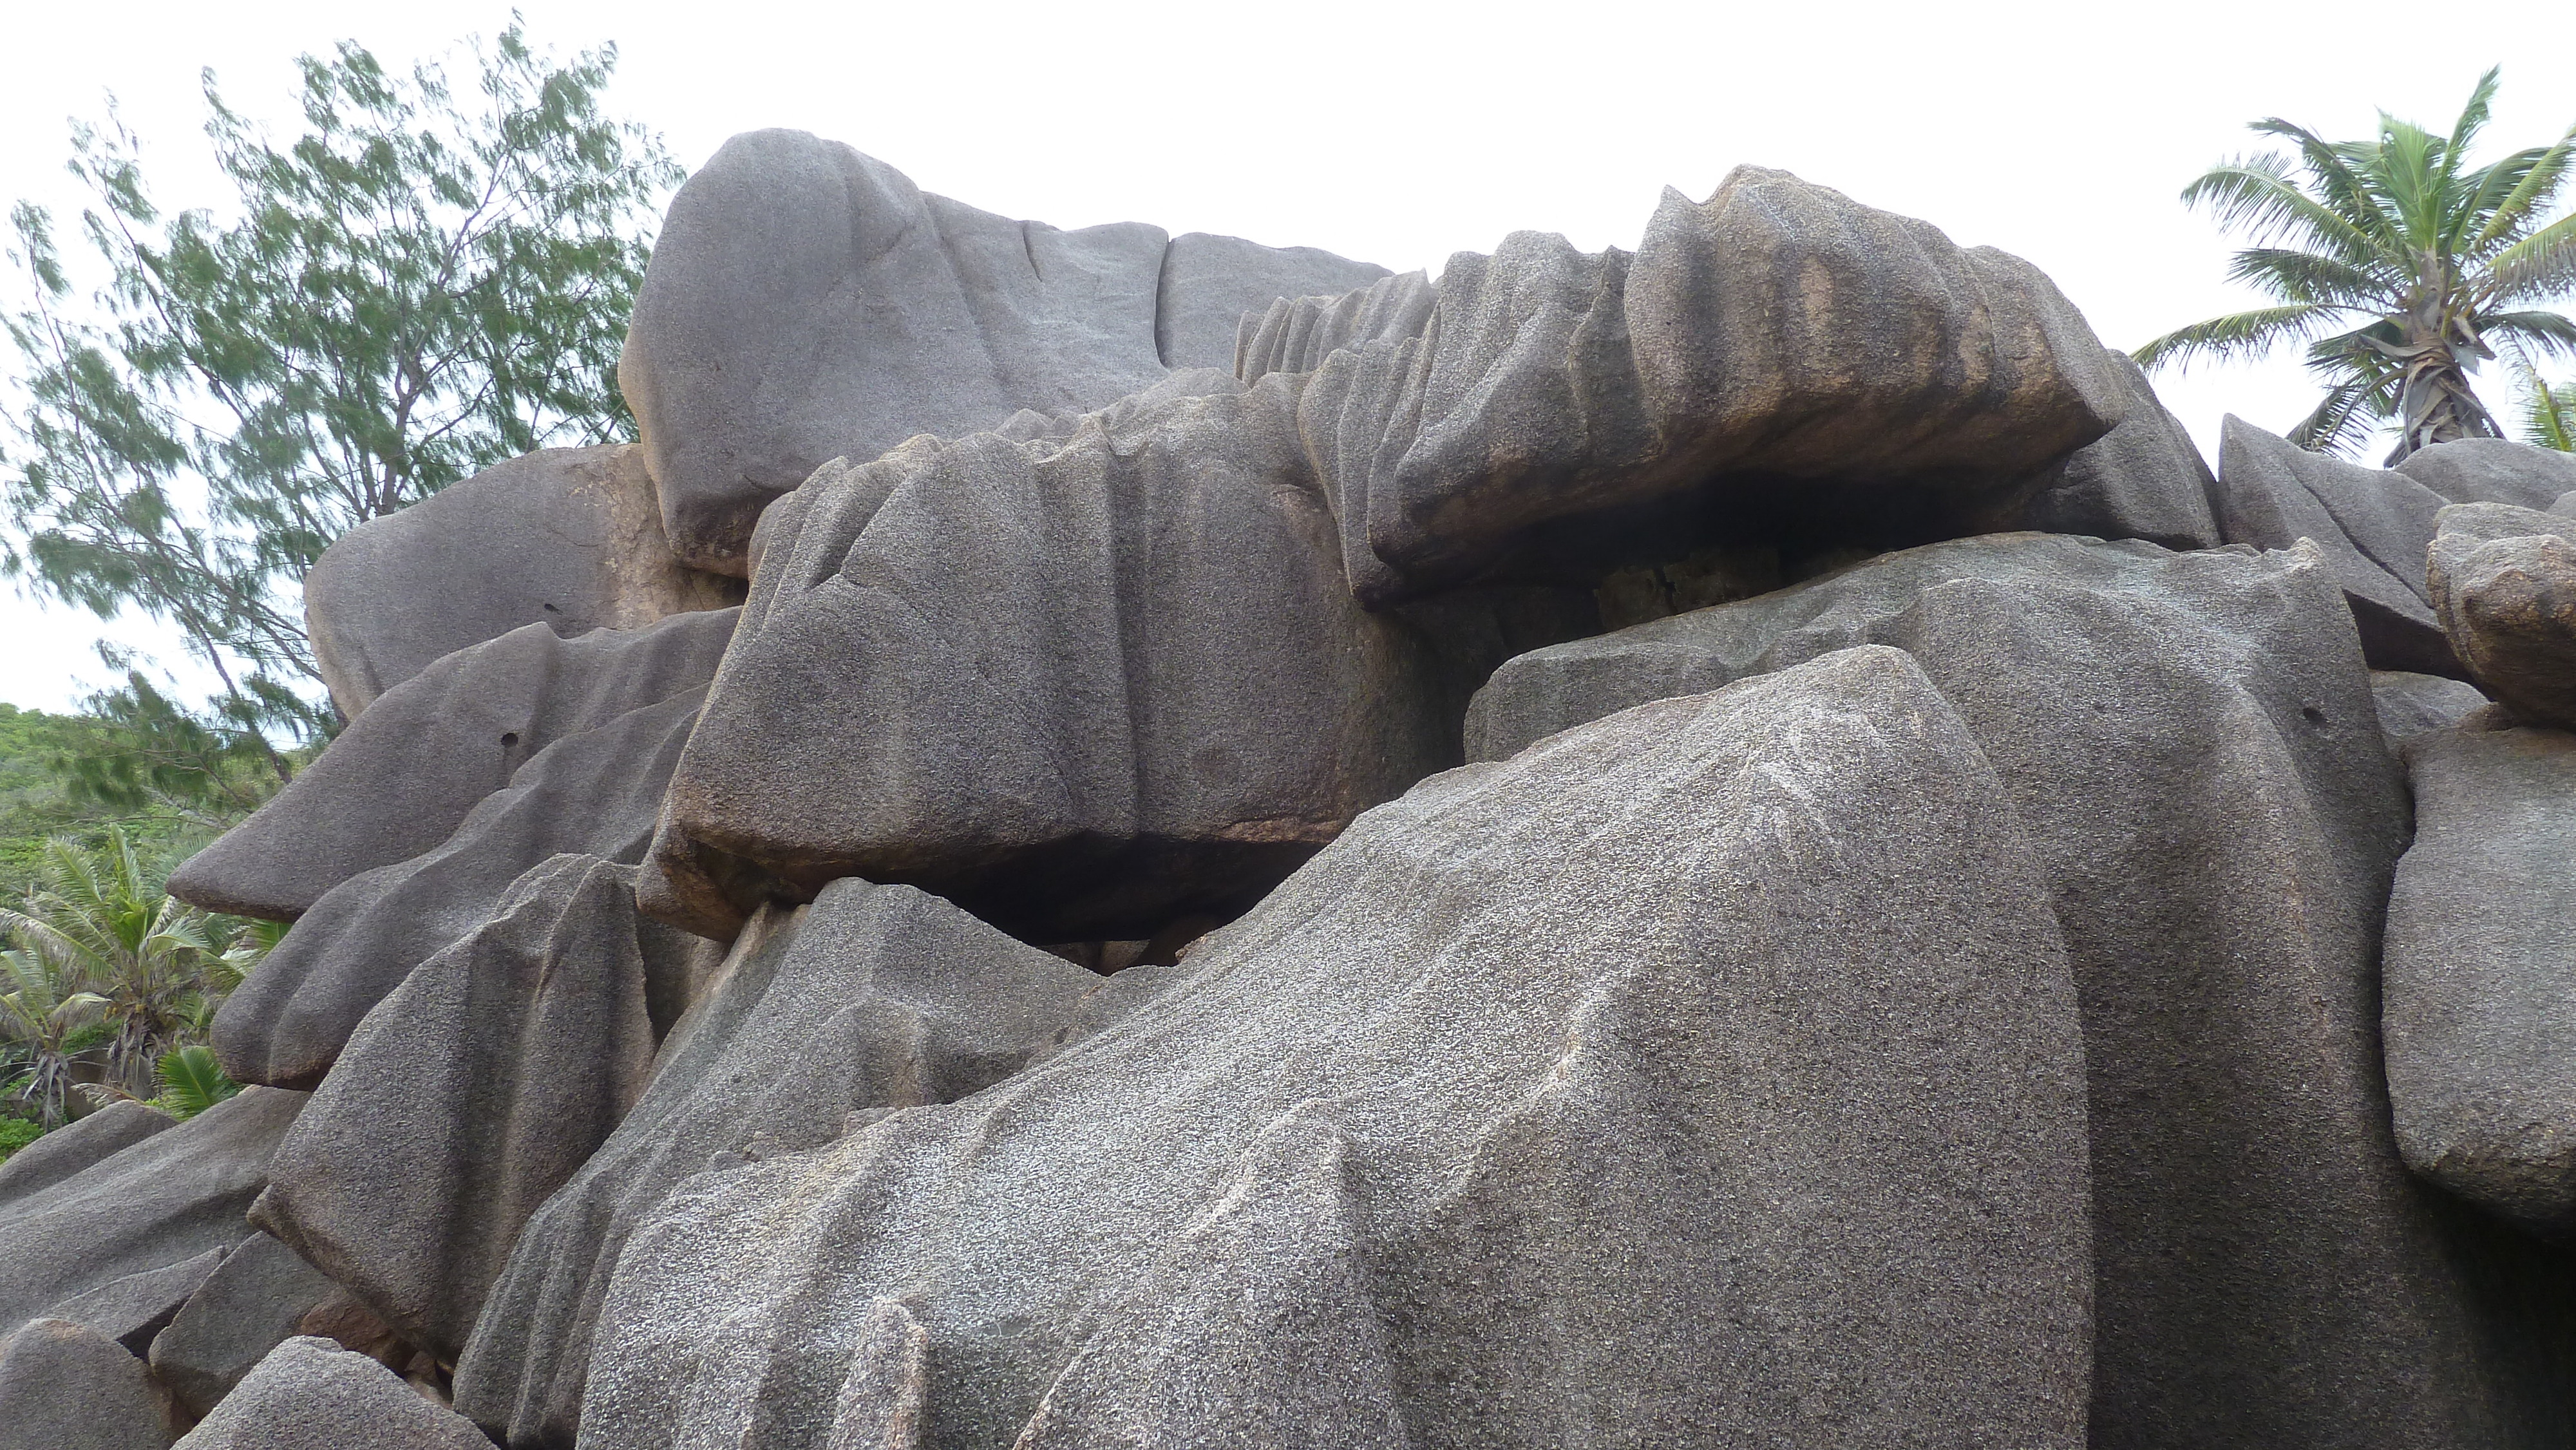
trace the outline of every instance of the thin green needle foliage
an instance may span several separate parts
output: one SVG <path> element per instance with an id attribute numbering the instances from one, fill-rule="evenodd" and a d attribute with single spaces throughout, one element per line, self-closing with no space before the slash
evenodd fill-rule
<path id="1" fill-rule="evenodd" d="M 2552 145 L 2527 148 L 2477 168 L 2467 158 L 2489 116 L 2500 73 L 2490 69 L 2449 131 L 2438 134 L 2382 114 L 2374 139 L 2334 143 L 2279 117 L 2256 122 L 2253 131 L 2288 143 L 2292 150 L 2231 159 L 2189 184 L 2181 198 L 2255 244 L 2236 253 L 2228 275 L 2268 293 L 2279 304 L 2206 320 L 2155 339 L 2134 354 L 2141 364 L 2256 357 L 2283 343 L 2304 342 L 2307 365 L 2327 388 L 2321 403 L 2289 436 L 2305 448 L 2350 453 L 2381 423 L 2395 423 L 2399 436 L 2389 464 L 2430 443 L 2503 433 L 2470 384 L 2471 371 L 2506 347 L 2522 357 L 2576 356 L 2576 321 L 2544 306 L 2576 289 L 2576 216 L 2550 217 L 2576 156 L 2576 126 Z"/>

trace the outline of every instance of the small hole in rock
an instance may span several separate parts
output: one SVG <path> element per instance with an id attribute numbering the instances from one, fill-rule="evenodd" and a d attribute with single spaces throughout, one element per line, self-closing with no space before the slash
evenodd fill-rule
<path id="1" fill-rule="evenodd" d="M 520 737 L 516 732 L 505 732 L 501 737 L 501 743 L 505 749 L 515 748 L 518 744 Z"/>
<path id="2" fill-rule="evenodd" d="M 2304 706 L 2301 712 L 2304 719 L 2312 725 L 2321 725 L 2325 723 L 2326 717 L 2322 710 L 2314 706 Z"/>

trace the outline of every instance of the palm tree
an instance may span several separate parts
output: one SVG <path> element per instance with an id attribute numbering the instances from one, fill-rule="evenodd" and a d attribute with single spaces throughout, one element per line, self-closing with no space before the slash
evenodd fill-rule
<path id="1" fill-rule="evenodd" d="M 40 1125 L 48 1131 L 65 1120 L 74 1081 L 74 1060 L 84 1047 L 84 1030 L 97 1023 L 105 999 L 77 988 L 67 966 L 29 949 L 0 950 L 0 987 L 0 1037 L 0 1076 L 8 1079 L 6 1091 L 33 1107 Z"/>
<path id="2" fill-rule="evenodd" d="M 2389 464 L 2432 442 L 2503 434 L 2470 386 L 2468 373 L 2501 342 L 2529 354 L 2576 356 L 2576 320 L 2535 306 L 2576 288 L 2576 216 L 2545 220 L 2576 159 L 2576 127 L 2552 146 L 2529 148 L 2477 169 L 2466 165 L 2467 151 L 2488 119 L 2500 72 L 2486 72 L 2447 137 L 2382 114 L 2374 141 L 2331 143 L 2279 117 L 2256 122 L 2252 130 L 2293 143 L 2297 160 L 2271 152 L 2224 162 L 2183 190 L 2185 204 L 2206 207 L 2225 228 L 2246 230 L 2257 245 L 2236 253 L 2228 275 L 2268 292 L 2282 304 L 2215 318 L 2153 340 L 2135 353 L 2138 363 L 2260 355 L 2283 341 L 2308 340 L 2307 365 L 2329 384 L 2326 397 L 2289 438 L 2317 451 L 2350 451 L 2381 421 L 2396 420 L 2400 435 Z"/>
<path id="3" fill-rule="evenodd" d="M 238 982 L 274 936 L 254 929 L 236 933 L 229 946 L 218 947 L 216 919 L 165 894 L 122 827 L 114 827 L 104 848 L 93 852 L 64 837 L 45 843 L 38 886 L 22 911 L 0 908 L 0 932 L 16 944 L 9 953 L 14 977 L 21 963 L 68 993 L 86 998 L 111 1032 L 103 1046 L 109 1072 L 126 1094 L 139 1096 L 156 1086 L 155 1063 L 164 1052 L 204 1033 L 215 1003 Z"/>

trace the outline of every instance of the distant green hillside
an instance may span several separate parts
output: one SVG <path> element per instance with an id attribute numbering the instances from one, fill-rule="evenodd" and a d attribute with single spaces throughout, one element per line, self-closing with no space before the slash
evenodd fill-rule
<path id="1" fill-rule="evenodd" d="M 43 840 L 64 833 L 96 842 L 104 837 L 107 826 L 121 821 L 139 841 L 170 857 L 204 839 L 206 829 L 164 809 L 128 813 L 76 800 L 61 761 L 79 754 L 95 726 L 81 717 L 26 710 L 0 703 L 0 901 L 14 901 L 25 893 Z"/>

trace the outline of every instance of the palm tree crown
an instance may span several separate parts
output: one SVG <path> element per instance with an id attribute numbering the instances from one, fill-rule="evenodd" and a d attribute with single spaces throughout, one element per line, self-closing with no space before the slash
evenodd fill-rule
<path id="1" fill-rule="evenodd" d="M 2236 254 L 2228 275 L 2278 297 L 2280 305 L 2214 318 L 2155 339 L 2134 354 L 2143 366 L 2200 356 L 2220 359 L 2261 354 L 2282 341 L 2309 340 L 2307 364 L 2329 384 L 2324 401 L 2289 437 L 2317 451 L 2349 451 L 2383 419 L 2398 422 L 2400 437 L 2390 463 L 2429 443 L 2502 433 L 2469 385 L 2468 372 L 2506 347 L 2527 368 L 2550 353 L 2576 357 L 2576 320 L 2535 306 L 2576 288 L 2576 216 L 2546 219 L 2576 159 L 2576 126 L 2552 146 L 2528 148 L 2476 169 L 2466 165 L 2467 152 L 2488 119 L 2500 72 L 2490 69 L 2446 137 L 2382 114 L 2375 140 L 2333 143 L 2278 117 L 2255 123 L 2253 131 L 2292 143 L 2296 159 L 2271 153 L 2226 161 L 2189 185 L 2182 200 L 2208 209 L 2224 227 L 2245 229 L 2257 244 Z"/>

